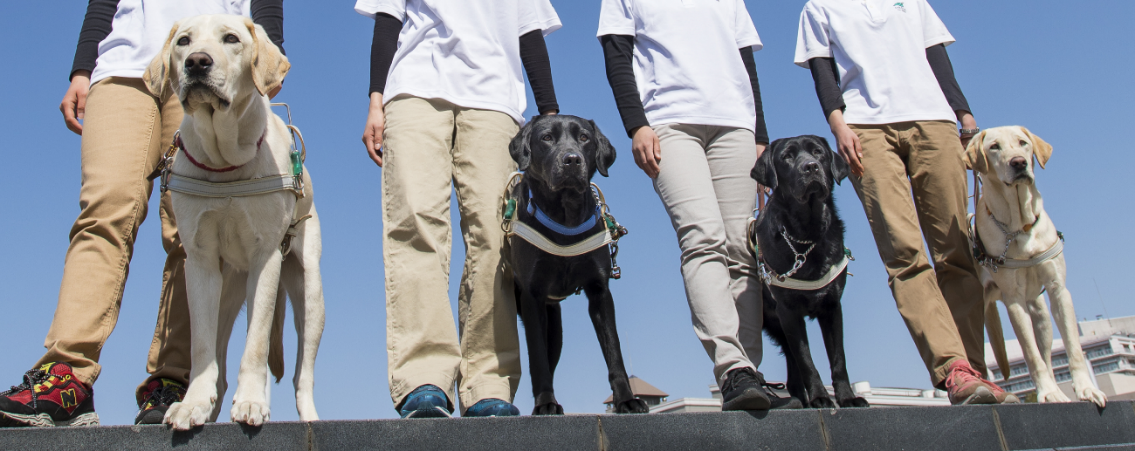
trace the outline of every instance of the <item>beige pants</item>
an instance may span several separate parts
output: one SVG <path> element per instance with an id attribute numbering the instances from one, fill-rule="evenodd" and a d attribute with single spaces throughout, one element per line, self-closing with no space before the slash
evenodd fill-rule
<path id="1" fill-rule="evenodd" d="M 747 225 L 755 207 L 757 183 L 748 175 L 756 162 L 756 147 L 754 133 L 745 129 L 713 126 L 672 124 L 653 127 L 660 140 L 662 155 L 659 175 L 654 181 L 654 186 L 672 221 L 681 248 L 681 268 L 695 333 L 713 362 L 715 379 L 720 383 L 724 374 L 733 369 L 745 367 L 757 368 L 762 358 L 762 332 L 763 318 L 761 286 L 755 270 L 755 261 L 747 247 Z"/>
<path id="2" fill-rule="evenodd" d="M 37 364 L 59 361 L 71 364 L 77 377 L 87 384 L 94 384 L 101 369 L 97 362 L 103 346 L 116 324 L 138 230 L 147 213 L 147 203 L 154 184 L 146 180 L 167 148 L 182 119 L 182 110 L 175 96 L 159 99 L 150 94 L 140 78 L 108 78 L 93 85 L 87 99 L 81 147 L 81 168 L 80 213 L 71 230 L 58 303 L 52 324 L 45 341 L 47 352 Z M 169 195 L 161 198 L 162 239 L 167 255 L 164 271 L 159 315 L 147 362 L 147 371 L 154 377 L 167 377 L 184 382 L 188 381 L 191 358 L 188 310 L 184 279 L 185 253 L 178 238 Z"/>
<path id="3" fill-rule="evenodd" d="M 516 308 L 511 274 L 505 271 L 505 235 L 501 228 L 502 203 L 508 175 L 517 168 L 508 151 L 509 140 L 519 131 L 516 122 L 505 113 L 459 107 L 443 100 L 401 96 L 387 103 L 382 186 L 383 216 L 383 247 L 386 281 L 388 364 L 390 392 L 397 408 L 416 387 L 430 383 L 443 389 L 453 404 L 455 383 L 458 387 L 463 410 L 488 397 L 512 401 L 521 373 Z M 466 255 L 459 295 L 459 331 L 455 331 L 448 293 L 451 242 L 450 201 L 452 186 L 456 188 Z"/>
<path id="4" fill-rule="evenodd" d="M 929 121 L 874 125 L 852 125 L 862 144 L 865 173 L 862 178 L 851 178 L 864 207 L 899 310 L 936 386 L 944 380 L 948 366 L 954 359 L 967 358 L 974 369 L 985 373 L 984 342 L 983 289 L 975 274 L 975 265 L 967 236 L 966 215 L 967 184 L 962 150 L 954 122 Z M 932 269 L 924 251 L 923 236 L 928 244 L 934 265 Z"/>

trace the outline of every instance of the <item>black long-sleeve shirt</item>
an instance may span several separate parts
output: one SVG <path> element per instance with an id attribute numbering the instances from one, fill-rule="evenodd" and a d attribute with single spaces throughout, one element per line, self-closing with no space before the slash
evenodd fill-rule
<path id="1" fill-rule="evenodd" d="M 560 111 L 555 93 L 549 57 L 542 30 L 534 30 L 519 37 L 520 57 L 533 91 L 538 112 L 542 114 L 553 111 Z M 403 23 L 391 15 L 380 13 L 375 15 L 375 24 L 372 41 L 371 62 L 370 93 L 384 93 L 389 73 L 398 45 L 398 39 Z"/>
<path id="2" fill-rule="evenodd" d="M 69 74 L 69 80 L 78 70 L 94 71 L 98 56 L 98 45 L 111 33 L 113 19 L 117 11 L 119 0 L 90 0 L 80 33 L 72 68 Z M 271 40 L 283 51 L 283 0 L 251 0 L 250 10 L 253 21 L 263 27 Z"/>
<path id="3" fill-rule="evenodd" d="M 846 107 L 842 97 L 842 91 L 839 86 L 838 71 L 834 58 L 817 57 L 809 60 L 809 66 L 814 82 L 816 91 L 825 119 L 829 117 L 832 111 L 838 110 L 843 111 Z M 944 95 L 953 111 L 959 111 L 972 112 L 964 95 L 955 77 L 952 65 L 944 44 L 940 44 L 926 48 L 926 57 Z"/>
<path id="4" fill-rule="evenodd" d="M 603 48 L 608 81 L 611 86 L 625 129 L 629 137 L 633 137 L 633 131 L 642 126 L 649 126 L 639 93 L 633 70 L 633 36 L 612 34 L 601 36 L 600 41 Z M 769 138 L 765 121 L 758 77 L 752 47 L 739 48 L 742 61 L 749 76 L 754 98 L 756 118 L 754 134 L 758 143 L 769 143 Z"/>

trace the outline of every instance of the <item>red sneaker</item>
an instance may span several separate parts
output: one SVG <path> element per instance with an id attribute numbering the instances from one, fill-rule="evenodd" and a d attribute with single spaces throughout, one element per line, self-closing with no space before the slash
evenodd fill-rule
<path id="1" fill-rule="evenodd" d="M 980 373 L 973 369 L 965 359 L 957 359 L 949 366 L 945 384 L 951 404 L 955 405 L 978 404 L 995 404 L 999 402 L 992 388 L 997 386 L 982 379 Z"/>
<path id="2" fill-rule="evenodd" d="M 74 377 L 71 366 L 67 363 L 53 362 L 27 372 L 23 377 L 24 382 L 0 394 L 0 427 L 11 427 L 30 426 L 41 427 L 64 426 L 99 426 L 99 420 L 94 408 L 92 389 Z"/>
<path id="3" fill-rule="evenodd" d="M 1014 394 L 1005 391 L 999 386 L 993 382 L 986 379 L 982 378 L 982 382 L 988 386 L 994 395 L 998 404 L 1015 404 L 1021 402 L 1019 398 Z"/>

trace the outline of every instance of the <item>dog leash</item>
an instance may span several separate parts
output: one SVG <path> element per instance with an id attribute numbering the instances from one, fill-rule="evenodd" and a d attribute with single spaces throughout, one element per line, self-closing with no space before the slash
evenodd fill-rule
<path id="1" fill-rule="evenodd" d="M 597 213 L 584 223 L 588 228 L 580 230 L 582 226 L 572 227 L 563 226 L 552 220 L 530 201 L 526 209 L 539 222 L 549 229 L 566 236 L 575 236 L 593 228 L 595 223 L 601 220 L 603 224 L 602 231 L 589 235 L 570 245 L 560 245 L 553 242 L 547 237 L 526 223 L 517 219 L 517 203 L 516 194 L 524 174 L 520 172 L 513 172 L 509 177 L 506 187 L 502 218 L 502 229 L 510 239 L 515 236 L 531 244 L 546 253 L 561 257 L 574 257 L 608 246 L 612 258 L 611 279 L 621 279 L 621 268 L 617 265 L 618 240 L 630 232 L 616 221 L 605 201 L 605 197 L 599 187 L 594 182 L 590 185 L 592 194 L 597 203 Z"/>

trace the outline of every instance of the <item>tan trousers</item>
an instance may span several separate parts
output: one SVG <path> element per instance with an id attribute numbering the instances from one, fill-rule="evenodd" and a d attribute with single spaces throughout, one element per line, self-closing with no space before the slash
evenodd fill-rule
<path id="1" fill-rule="evenodd" d="M 505 236 L 500 224 L 506 178 L 516 167 L 507 146 L 520 127 L 505 113 L 459 107 L 443 100 L 401 96 L 387 103 L 382 182 L 383 224 L 383 248 L 386 282 L 388 368 L 391 397 L 397 408 L 416 387 L 430 383 L 445 391 L 451 404 L 455 401 L 454 387 L 456 383 L 463 411 L 482 399 L 495 398 L 512 402 L 521 374 L 516 308 L 511 273 L 505 272 Z M 459 328 L 456 332 L 448 294 L 451 241 L 450 197 L 455 186 L 466 253 L 458 300 Z"/>
<path id="2" fill-rule="evenodd" d="M 670 124 L 653 127 L 660 140 L 662 155 L 659 175 L 654 181 L 655 188 L 672 221 L 681 251 L 681 268 L 695 333 L 713 362 L 715 379 L 720 384 L 725 373 L 733 369 L 747 367 L 756 368 L 761 363 L 763 314 L 761 286 L 755 270 L 755 261 L 747 246 L 747 226 L 755 207 L 757 184 L 749 175 L 757 159 L 754 133 L 746 129 L 700 125 Z"/>
<path id="3" fill-rule="evenodd" d="M 95 84 L 88 95 L 81 146 L 81 168 L 80 213 L 71 230 L 58 303 L 52 324 L 45 341 L 46 353 L 36 365 L 57 361 L 71 363 L 77 378 L 92 385 L 101 371 L 98 361 L 103 346 L 116 324 L 138 230 L 147 213 L 147 203 L 154 185 L 145 178 L 156 166 L 182 119 L 182 110 L 176 97 L 164 96 L 161 100 L 150 94 L 141 79 L 109 78 Z M 159 315 L 147 363 L 147 371 L 155 377 L 167 377 L 184 382 L 188 381 L 191 358 L 189 320 L 184 278 L 185 253 L 178 238 L 169 195 L 161 198 L 162 239 L 167 255 L 164 271 Z"/>
<path id="4" fill-rule="evenodd" d="M 983 289 L 975 274 L 975 265 L 967 236 L 966 215 L 967 184 L 963 155 L 954 122 L 928 121 L 875 125 L 850 125 L 861 140 L 865 172 L 862 178 L 851 178 L 865 210 L 882 260 L 886 267 L 893 296 L 935 385 L 943 382 L 949 364 L 957 358 L 967 358 L 974 369 L 985 373 L 984 342 Z M 934 264 L 932 269 L 923 248 L 924 236 Z"/>

